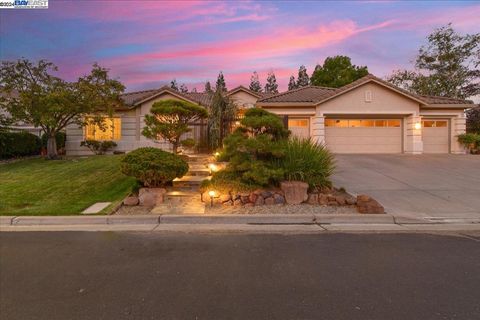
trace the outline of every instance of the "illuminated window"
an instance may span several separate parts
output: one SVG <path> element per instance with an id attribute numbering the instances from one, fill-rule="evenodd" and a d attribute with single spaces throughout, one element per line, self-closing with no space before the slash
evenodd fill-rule
<path id="1" fill-rule="evenodd" d="M 423 127 L 447 127 L 447 121 L 445 120 L 424 120 L 423 122 L 422 120 Z"/>
<path id="2" fill-rule="evenodd" d="M 288 127 L 308 127 L 308 120 L 306 119 L 288 119 Z"/>
<path id="3" fill-rule="evenodd" d="M 386 127 L 387 125 L 387 121 L 385 120 L 375 120 L 375 127 Z"/>
<path id="4" fill-rule="evenodd" d="M 387 121 L 388 127 L 400 127 L 401 123 L 400 124 L 400 120 L 389 120 Z"/>
<path id="5" fill-rule="evenodd" d="M 98 124 L 88 124 L 85 128 L 85 136 L 87 140 L 121 140 L 121 118 L 106 118 L 101 128 Z"/>
<path id="6" fill-rule="evenodd" d="M 335 120 L 333 119 L 326 119 L 325 122 L 325 126 L 328 127 L 334 127 L 335 125 Z"/>

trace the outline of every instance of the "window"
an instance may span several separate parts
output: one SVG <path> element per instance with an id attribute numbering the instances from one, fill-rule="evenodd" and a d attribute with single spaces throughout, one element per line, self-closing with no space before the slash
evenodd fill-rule
<path id="1" fill-rule="evenodd" d="M 121 118 L 105 118 L 104 122 L 102 127 L 96 124 L 88 124 L 85 128 L 85 138 L 88 140 L 121 140 Z"/>
<path id="2" fill-rule="evenodd" d="M 447 127 L 447 121 L 445 120 L 425 120 L 423 121 L 422 122 L 422 126 L 425 127 L 429 128 L 430 127 Z"/>
<path id="3" fill-rule="evenodd" d="M 372 102 L 372 92 L 370 90 L 366 90 L 368 91 L 365 91 L 365 102 Z"/>
<path id="4" fill-rule="evenodd" d="M 387 121 L 388 127 L 400 127 L 400 120 L 389 120 Z"/>
<path id="5" fill-rule="evenodd" d="M 308 120 L 306 119 L 288 119 L 288 127 L 308 127 Z"/>
<path id="6" fill-rule="evenodd" d="M 348 127 L 352 128 L 369 127 L 401 127 L 401 120 L 399 119 L 380 120 L 368 119 L 352 119 L 348 120 L 338 119 L 325 119 L 325 127 Z"/>

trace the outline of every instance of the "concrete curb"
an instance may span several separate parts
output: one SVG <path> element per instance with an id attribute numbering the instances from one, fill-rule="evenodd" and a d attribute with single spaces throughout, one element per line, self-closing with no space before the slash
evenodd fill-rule
<path id="1" fill-rule="evenodd" d="M 308 214 L 294 214 L 290 215 L 280 214 L 270 214 L 268 215 L 237 215 L 233 216 L 205 215 L 162 215 L 160 218 L 160 224 L 315 224 L 315 219 L 314 215 Z"/>
<path id="2" fill-rule="evenodd" d="M 389 215 L 361 214 L 270 214 L 266 215 L 153 215 L 117 216 L 114 215 L 104 216 L 6 216 L 0 217 L 0 224 L 3 226 L 14 225 L 12 226 L 53 225 L 96 225 L 127 224 L 138 225 L 149 224 L 153 225 L 164 224 L 254 224 L 289 225 L 304 224 L 304 225 L 323 224 L 395 224 L 395 220 L 393 216 Z"/>

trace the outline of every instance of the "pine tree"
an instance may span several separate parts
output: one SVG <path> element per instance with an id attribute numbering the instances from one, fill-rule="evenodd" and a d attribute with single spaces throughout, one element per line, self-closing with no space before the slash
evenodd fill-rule
<path id="1" fill-rule="evenodd" d="M 295 78 L 293 75 L 291 76 L 290 77 L 288 85 L 288 89 L 289 91 L 297 88 L 297 84 L 296 83 Z"/>
<path id="2" fill-rule="evenodd" d="M 188 93 L 188 87 L 184 84 L 183 83 L 180 87 L 180 92 L 184 93 Z"/>
<path id="3" fill-rule="evenodd" d="M 304 87 L 309 85 L 310 81 L 309 77 L 307 73 L 306 67 L 303 65 L 299 67 L 297 82 L 297 87 Z"/>
<path id="4" fill-rule="evenodd" d="M 249 89 L 255 92 L 260 92 L 262 91 L 262 87 L 259 80 L 258 73 L 255 71 L 254 71 L 251 77 L 251 81 L 250 84 Z"/>
<path id="5" fill-rule="evenodd" d="M 176 79 L 173 79 L 170 84 L 170 86 L 173 90 L 178 91 L 179 91 L 178 85 Z"/>
<path id="6" fill-rule="evenodd" d="M 227 89 L 223 73 L 220 70 L 216 83 L 216 90 L 220 89 L 224 92 L 228 90 Z"/>
<path id="7" fill-rule="evenodd" d="M 268 93 L 278 93 L 278 86 L 275 75 L 273 71 L 271 71 L 270 73 L 269 71 L 267 78 L 267 82 L 265 86 L 265 92 Z"/>
<path id="8" fill-rule="evenodd" d="M 194 88 L 192 88 L 191 92 L 193 93 L 197 93 L 197 90 L 195 86 Z"/>
<path id="9" fill-rule="evenodd" d="M 205 84 L 204 92 L 208 93 L 212 93 L 213 92 L 210 81 L 207 81 Z"/>

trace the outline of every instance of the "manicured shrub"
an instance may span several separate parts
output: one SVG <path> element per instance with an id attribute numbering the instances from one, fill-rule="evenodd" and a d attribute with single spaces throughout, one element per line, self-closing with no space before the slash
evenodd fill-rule
<path id="1" fill-rule="evenodd" d="M 182 147 L 189 149 L 193 149 L 196 145 L 196 141 L 194 139 L 190 138 L 183 140 L 179 143 L 183 146 Z"/>
<path id="2" fill-rule="evenodd" d="M 65 148 L 66 134 L 65 132 L 57 132 L 55 136 L 56 140 L 57 150 L 61 150 Z M 48 136 L 45 134 L 44 133 L 41 137 L 42 148 L 47 148 L 47 144 Z"/>
<path id="3" fill-rule="evenodd" d="M 80 145 L 83 146 L 87 147 L 89 149 L 97 155 L 101 155 L 117 146 L 117 144 L 113 141 L 107 141 L 109 140 L 104 141 L 90 140 L 84 140 L 86 141 L 82 141 Z"/>
<path id="4" fill-rule="evenodd" d="M 39 137 L 33 134 L 29 133 L 25 131 L 14 132 L 6 131 L 2 131 L 0 134 L 0 158 L 5 159 L 25 156 L 36 155 L 40 154 L 41 146 L 41 142 Z"/>
<path id="5" fill-rule="evenodd" d="M 457 136 L 458 141 L 463 145 L 472 153 L 477 153 L 478 149 L 480 149 L 480 134 L 472 133 L 464 133 L 466 134 L 461 134 Z"/>
<path id="6" fill-rule="evenodd" d="M 124 174 L 135 177 L 138 180 L 146 187 L 155 187 L 162 186 L 176 178 L 179 178 L 185 175 L 188 171 L 188 166 L 187 162 L 177 155 L 152 147 L 146 147 L 137 149 L 127 154 L 121 162 L 121 169 Z"/>
<path id="7" fill-rule="evenodd" d="M 322 145 L 314 143 L 311 139 L 307 139 L 291 138 L 285 145 L 285 156 L 278 162 L 279 166 L 283 168 L 285 179 L 291 181 L 302 181 L 308 183 L 311 188 L 331 187 L 330 177 L 333 173 L 334 169 L 334 159 L 332 154 Z"/>

